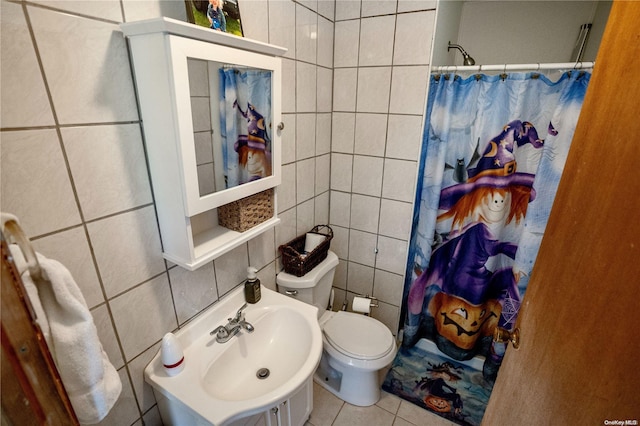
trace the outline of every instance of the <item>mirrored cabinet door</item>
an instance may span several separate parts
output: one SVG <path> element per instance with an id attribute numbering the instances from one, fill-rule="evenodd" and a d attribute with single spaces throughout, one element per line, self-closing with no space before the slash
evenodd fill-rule
<path id="1" fill-rule="evenodd" d="M 278 221 L 275 207 L 277 192 L 273 190 L 281 183 L 281 134 L 284 126 L 281 122 L 281 56 L 287 49 L 215 31 L 166 18 L 120 24 L 130 43 L 149 165 L 165 258 L 188 269 L 194 269 L 274 226 Z M 261 221 L 247 229 L 229 225 L 228 207 L 234 203 L 250 204 L 258 194 L 263 201 L 267 193 L 271 208 Z"/>
<path id="2" fill-rule="evenodd" d="M 240 198 L 277 186 L 280 182 L 280 118 L 281 67 L 280 58 L 267 56 L 218 45 L 205 43 L 199 46 L 191 40 L 181 37 L 169 36 L 169 42 L 173 71 L 180 147 L 184 165 L 186 202 L 189 215 L 198 214 Z M 207 144 L 210 136 L 212 161 L 206 167 L 196 155 L 196 137 L 199 144 Z"/>

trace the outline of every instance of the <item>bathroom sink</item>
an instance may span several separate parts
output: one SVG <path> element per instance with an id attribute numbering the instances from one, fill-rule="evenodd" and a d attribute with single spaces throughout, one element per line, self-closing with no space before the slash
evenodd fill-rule
<path id="1" fill-rule="evenodd" d="M 309 382 L 320 361 L 322 353 L 322 335 L 317 320 L 317 308 L 265 288 L 261 289 L 262 298 L 257 304 L 249 304 L 244 311 L 246 321 L 254 326 L 254 332 L 248 333 L 245 329 L 225 343 L 218 343 L 210 331 L 227 322 L 245 302 L 243 286 L 240 286 L 174 333 L 184 350 L 184 370 L 173 377 L 166 374 L 159 352 L 145 369 L 145 380 L 152 386 L 163 420 L 167 424 L 213 424 L 217 426 L 232 423 L 238 419 L 264 411 L 288 399 Z"/>
<path id="2" fill-rule="evenodd" d="M 283 386 L 293 378 L 304 365 L 308 358 L 312 348 L 312 327 L 298 311 L 283 306 L 273 309 L 265 308 L 251 317 L 247 313 L 247 320 L 256 327 L 252 334 L 244 332 L 223 345 L 227 345 L 219 356 L 210 363 L 202 379 L 202 386 L 211 396 L 223 400 L 236 401 L 253 399 Z M 211 345 L 220 345 L 218 342 Z"/>

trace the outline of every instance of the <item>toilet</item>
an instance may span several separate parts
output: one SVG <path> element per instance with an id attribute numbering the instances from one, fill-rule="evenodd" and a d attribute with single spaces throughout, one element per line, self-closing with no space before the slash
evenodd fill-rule
<path id="1" fill-rule="evenodd" d="M 339 261 L 336 254 L 328 250 L 327 258 L 304 276 L 300 277 L 284 272 L 278 274 L 276 280 L 279 292 L 309 304 L 315 305 L 318 309 L 318 320 L 323 333 L 323 355 L 314 376 L 316 382 L 341 399 L 355 406 L 369 406 L 374 404 L 380 399 L 380 385 L 379 372 L 393 361 L 396 353 L 396 343 L 390 330 L 378 320 L 365 315 L 342 311 L 335 312 L 326 309 L 329 303 L 335 271 Z"/>

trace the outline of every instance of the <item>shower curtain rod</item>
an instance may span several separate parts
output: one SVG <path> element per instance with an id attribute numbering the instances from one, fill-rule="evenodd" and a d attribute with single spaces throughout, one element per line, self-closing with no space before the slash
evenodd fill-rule
<path id="1" fill-rule="evenodd" d="M 496 71 L 501 71 L 505 72 L 510 71 L 534 71 L 545 70 L 568 69 L 584 69 L 593 68 L 596 62 L 569 62 L 567 63 L 541 63 L 519 64 L 484 65 L 464 66 L 439 66 L 433 67 L 431 73 L 461 72 Z"/>

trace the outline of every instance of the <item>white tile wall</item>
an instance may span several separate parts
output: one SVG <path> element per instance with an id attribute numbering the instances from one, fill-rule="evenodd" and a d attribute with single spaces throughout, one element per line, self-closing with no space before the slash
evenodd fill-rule
<path id="1" fill-rule="evenodd" d="M 375 266 L 377 240 L 377 236 L 375 234 L 359 231 L 352 228 L 350 231 L 348 248 L 349 250 L 349 260 L 358 263 L 369 266 Z"/>
<path id="2" fill-rule="evenodd" d="M 334 69 L 333 96 L 333 111 L 355 111 L 356 103 L 356 95 L 358 76 L 356 68 L 345 68 L 341 69 Z"/>
<path id="3" fill-rule="evenodd" d="M 391 79 L 391 67 L 372 67 L 368 68 L 360 67 L 358 71 L 357 100 L 357 106 L 356 110 L 360 112 L 385 113 L 389 112 L 389 96 L 390 92 L 389 88 Z"/>
<path id="4" fill-rule="evenodd" d="M 85 219 L 90 220 L 151 203 L 152 199 L 149 179 L 145 166 L 145 157 L 139 124 L 123 124 L 121 125 L 103 125 L 62 128 L 61 133 L 72 177 Z M 105 157 L 111 160 L 105 163 Z"/>
<path id="5" fill-rule="evenodd" d="M 297 170 L 296 171 L 296 204 L 299 204 L 312 198 L 315 194 L 315 158 L 310 158 L 296 163 Z"/>
<path id="6" fill-rule="evenodd" d="M 318 22 L 318 15 L 306 7 L 299 4 L 296 7 L 296 60 L 312 63 L 316 63 L 317 57 Z"/>
<path id="7" fill-rule="evenodd" d="M 296 113 L 296 87 L 292 84 L 283 84 L 282 91 L 282 113 Z M 284 59 L 282 61 L 282 82 L 289 82 L 296 81 L 296 62 L 292 60 Z"/>
<path id="8" fill-rule="evenodd" d="M 379 197 L 381 193 L 383 164 L 383 159 L 379 157 L 375 157 L 356 155 L 355 154 L 353 164 L 353 178 L 352 189 L 354 193 L 356 193 Z"/>
<path id="9" fill-rule="evenodd" d="M 361 11 L 363 17 L 380 15 L 393 14 L 396 12 L 396 6 L 397 0 L 363 0 L 362 3 L 362 13 Z"/>
<path id="10" fill-rule="evenodd" d="M 358 65 L 358 59 L 360 32 L 360 20 L 348 20 L 348 21 L 335 22 L 335 36 L 334 59 L 334 67 L 353 67 Z"/>
<path id="11" fill-rule="evenodd" d="M 359 0 L 336 0 L 335 13 L 335 20 L 338 21 L 357 18 L 360 18 L 361 1 Z"/>
<path id="12" fill-rule="evenodd" d="M 351 209 L 350 228 L 373 233 L 377 232 L 380 210 L 380 198 L 356 194 L 354 193 L 351 197 Z"/>
<path id="13" fill-rule="evenodd" d="M 332 110 L 332 99 L 333 77 L 333 71 L 329 68 L 318 67 L 317 70 L 317 112 L 330 113 Z"/>
<path id="14" fill-rule="evenodd" d="M 386 114 L 356 113 L 354 153 L 359 154 L 383 157 L 385 153 L 385 148 L 387 129 L 387 122 L 388 116 Z"/>
<path id="15" fill-rule="evenodd" d="M 389 113 L 421 115 L 425 107 L 425 97 L 427 82 L 428 70 L 428 66 L 399 66 L 393 68 L 393 76 L 391 86 Z"/>
<path id="16" fill-rule="evenodd" d="M 296 112 L 315 112 L 317 107 L 316 106 L 317 95 L 316 80 L 317 78 L 316 65 L 306 63 L 298 61 L 296 69 Z"/>
<path id="17" fill-rule="evenodd" d="M 402 115 L 390 114 L 388 120 L 388 128 L 386 150 L 386 156 L 392 158 L 411 160 L 417 160 L 420 148 L 420 144 L 415 141 L 421 141 L 422 121 L 422 117 L 418 115 Z"/>
<path id="18" fill-rule="evenodd" d="M 138 121 L 138 116 L 133 82 L 125 40 L 121 35 L 118 25 L 97 20 L 30 6 L 29 13 L 35 38 L 59 124 L 68 124 L 131 121 Z"/>
<path id="19" fill-rule="evenodd" d="M 295 206 L 296 198 L 296 184 L 295 180 L 296 176 L 296 163 L 290 163 L 282 166 L 282 180 L 281 184 L 278 188 L 278 212 L 279 214 Z"/>
<path id="20" fill-rule="evenodd" d="M 384 177 L 382 191 L 382 197 L 395 200 L 409 202 L 413 202 L 415 187 L 415 182 L 417 170 L 417 161 L 407 161 L 391 159 L 385 159 L 384 164 Z"/>
<path id="21" fill-rule="evenodd" d="M 350 214 L 351 210 L 351 197 L 349 193 L 337 191 L 331 191 L 330 208 L 330 214 L 331 224 L 347 228 L 349 228 L 351 216 Z"/>
<path id="22" fill-rule="evenodd" d="M 282 164 L 287 164 L 296 161 L 296 114 L 283 114 L 282 118 L 286 131 L 283 131 L 281 139 L 282 145 Z"/>
<path id="23" fill-rule="evenodd" d="M 394 45 L 395 15 L 389 15 L 362 19 L 360 22 L 360 33 L 359 66 L 374 66 L 391 65 Z"/>
<path id="24" fill-rule="evenodd" d="M 314 201 L 314 214 L 315 218 L 314 223 L 317 224 L 329 224 L 329 200 L 330 192 L 326 191 L 318 195 L 317 195 Z"/>
<path id="25" fill-rule="evenodd" d="M 329 154 L 331 150 L 332 118 L 331 113 L 323 113 L 317 114 L 316 127 L 316 155 L 320 155 Z"/>
<path id="26" fill-rule="evenodd" d="M 353 170 L 353 155 L 335 154 L 331 154 L 331 189 L 336 190 L 350 192 L 351 190 L 351 186 Z"/>
<path id="27" fill-rule="evenodd" d="M 431 51 L 431 46 L 430 42 L 433 31 L 433 27 L 435 15 L 435 11 L 427 11 L 423 12 L 401 14 L 397 15 L 396 29 L 394 42 L 393 65 L 407 65 L 428 64 Z M 415 42 L 420 39 L 422 42 Z"/>
<path id="28" fill-rule="evenodd" d="M 289 48 L 283 63 L 283 184 L 277 189 L 280 226 L 191 273 L 162 260 L 160 240 L 143 153 L 143 144 L 127 47 L 117 23 L 162 16 L 186 20 L 183 1 L 129 0 L 98 2 L 43 0 L 24 3 L 1 1 L 1 189 L 2 209 L 17 215 L 37 250 L 66 264 L 78 282 L 92 311 L 105 349 L 118 369 L 124 385 L 118 405 L 101 424 L 161 424 L 152 393 L 141 377 L 144 367 L 157 351 L 162 334 L 174 330 L 243 281 L 249 263 L 260 266 L 259 275 L 265 286 L 275 288 L 275 271 L 280 269 L 276 248 L 318 223 L 331 223 L 335 235 L 331 246 L 341 259 L 334 284 L 338 288 L 336 305 L 358 293 L 372 292 L 381 299 L 380 307 L 372 313 L 395 331 L 398 318 L 420 138 L 430 42 L 416 44 L 415 39 L 431 40 L 435 2 L 426 0 L 373 1 L 345 0 L 241 0 L 245 36 Z"/>
<path id="29" fill-rule="evenodd" d="M 99 271 L 107 297 L 112 297 L 128 290 L 143 281 L 161 273 L 165 268 L 161 250 L 160 238 L 153 208 L 148 206 L 141 209 L 126 212 L 97 221 L 88 223 L 87 228 Z"/>
<path id="30" fill-rule="evenodd" d="M 333 67 L 333 57 L 334 35 L 334 25 L 332 21 L 319 17 L 318 20 L 317 49 L 317 64 L 321 66 L 330 68 Z"/>
<path id="31" fill-rule="evenodd" d="M 1 166 L 2 209 L 18 216 L 27 235 L 40 235 L 76 225 L 81 223 L 78 207 L 76 203 L 70 178 L 56 131 L 52 129 L 9 131 L 2 133 L 2 149 Z"/>
<path id="32" fill-rule="evenodd" d="M 315 195 L 319 196 L 320 195 L 329 191 L 330 187 L 330 155 L 328 154 L 316 157 L 315 170 Z"/>
<path id="33" fill-rule="evenodd" d="M 243 2 L 238 2 L 241 14 L 244 36 L 258 41 L 268 42 L 269 38 L 269 21 L 265 17 L 269 15 L 268 8 L 268 2 L 261 0 L 246 0 Z"/>
<path id="34" fill-rule="evenodd" d="M 181 268 L 174 268 L 169 271 L 169 275 L 171 283 L 171 289 L 175 302 L 175 307 L 178 324 L 182 324 L 207 307 L 214 301 L 218 299 L 217 289 L 214 269 L 213 264 L 209 263 L 200 268 L 195 271 L 191 271 Z"/>
<path id="35" fill-rule="evenodd" d="M 350 153 L 354 153 L 355 123 L 355 113 L 346 113 L 336 112 L 333 114 L 332 135 L 332 152 Z"/>
<path id="36" fill-rule="evenodd" d="M 269 0 L 269 39 L 270 43 L 284 47 L 289 50 L 284 57 L 295 59 L 296 47 L 296 32 L 295 19 L 291 18 L 295 16 L 295 3 L 287 1 L 279 1 Z"/>
<path id="37" fill-rule="evenodd" d="M 297 235 L 301 235 L 304 234 L 314 227 L 316 223 L 314 215 L 315 211 L 315 202 L 313 198 L 309 200 L 301 203 L 296 206 L 297 221 L 296 232 Z"/>
<path id="38" fill-rule="evenodd" d="M 246 279 L 247 273 L 247 269 L 249 265 L 248 252 L 248 247 L 245 245 L 241 245 L 214 260 L 215 273 L 219 297 L 221 297 L 236 287 L 237 284 L 242 282 Z"/>
<path id="39" fill-rule="evenodd" d="M 0 31 L 1 39 L 2 59 L 0 63 L 2 90 L 0 101 L 3 128 L 53 125 L 54 121 L 43 79 L 41 77 L 36 55 L 30 37 L 25 17 L 20 5 L 2 1 L 0 5 L 0 13 L 3 17 Z M 27 87 L 29 92 L 24 92 Z"/>
<path id="40" fill-rule="evenodd" d="M 176 316 L 167 313 L 172 311 L 172 298 L 168 277 L 164 274 L 148 281 L 126 293 L 112 299 L 110 305 L 113 313 L 113 317 L 120 340 L 125 358 L 128 362 L 153 344 L 160 340 L 167 331 L 175 329 L 177 325 Z"/>

